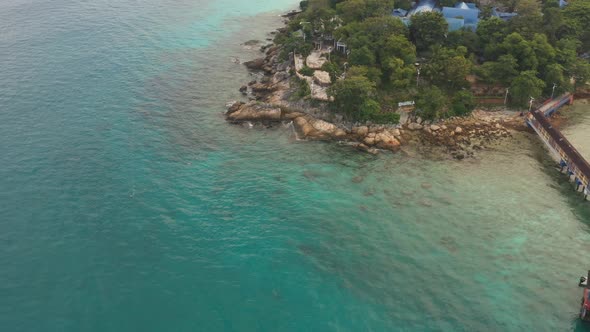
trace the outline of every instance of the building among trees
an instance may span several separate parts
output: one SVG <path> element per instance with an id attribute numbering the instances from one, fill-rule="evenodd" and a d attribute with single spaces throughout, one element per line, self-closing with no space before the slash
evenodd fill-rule
<path id="1" fill-rule="evenodd" d="M 419 14 L 429 12 L 440 12 L 448 24 L 448 31 L 454 31 L 466 28 L 475 31 L 478 23 L 480 10 L 476 7 L 475 3 L 458 2 L 454 7 L 436 7 L 436 2 L 432 0 L 420 0 L 409 12 L 402 9 L 394 9 L 392 15 L 401 19 L 406 25 L 410 25 L 410 17 Z"/>

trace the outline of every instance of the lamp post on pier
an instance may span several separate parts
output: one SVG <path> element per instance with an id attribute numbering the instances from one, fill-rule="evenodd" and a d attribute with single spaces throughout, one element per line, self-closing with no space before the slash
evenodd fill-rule
<path id="1" fill-rule="evenodd" d="M 420 63 L 416 62 L 415 64 L 416 70 L 417 68 L 417 73 L 416 86 L 420 85 L 419 84 L 420 72 Z"/>

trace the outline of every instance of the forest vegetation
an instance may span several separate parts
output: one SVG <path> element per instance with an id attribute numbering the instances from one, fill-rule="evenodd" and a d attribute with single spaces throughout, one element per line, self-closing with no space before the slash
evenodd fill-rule
<path id="1" fill-rule="evenodd" d="M 471 86 L 475 83 L 467 77 L 474 77 L 476 83 L 502 87 L 502 91 L 509 88 L 509 101 L 512 107 L 526 108 L 530 97 L 537 98 L 570 91 L 587 82 L 590 77 L 590 67 L 587 57 L 590 46 L 590 30 L 586 27 L 590 19 L 590 0 L 571 0 L 566 7 L 560 8 L 558 0 L 500 0 L 477 4 L 480 10 L 477 30 L 463 29 L 449 32 L 447 23 L 440 12 L 433 11 L 412 15 L 408 26 L 391 14 L 394 8 L 410 9 L 413 4 L 408 0 L 309 0 L 301 2 L 302 13 L 291 20 L 286 29 L 275 37 L 275 42 L 283 47 L 283 58 L 294 51 L 305 56 L 313 50 L 313 42 L 327 36 L 346 44 L 348 52 L 331 51 L 329 62 L 322 67 L 335 81 L 328 91 L 334 99 L 333 107 L 355 121 L 396 122 L 396 116 L 393 112 L 401 101 L 415 101 L 417 111 L 424 120 L 468 115 L 476 104 Z M 519 14 L 507 21 L 491 16 L 492 7 L 499 7 Z M 441 0 L 440 5 L 453 6 L 455 1 Z"/>

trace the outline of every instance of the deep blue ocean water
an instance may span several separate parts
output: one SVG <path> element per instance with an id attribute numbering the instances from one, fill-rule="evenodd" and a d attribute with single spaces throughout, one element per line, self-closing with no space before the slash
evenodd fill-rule
<path id="1" fill-rule="evenodd" d="M 240 98 L 237 88 L 252 78 L 244 68 L 231 60 L 259 57 L 257 50 L 243 45 L 246 40 L 268 38 L 267 33 L 281 24 L 278 14 L 295 7 L 298 1 L 250 0 L 13 0 L 0 3 L 0 322 L 2 331 L 549 331 L 585 330 L 576 319 L 581 292 L 576 281 L 590 266 L 587 256 L 590 238 L 590 207 L 554 169 L 538 140 L 528 134 L 467 161 L 432 160 L 409 154 L 369 156 L 332 144 L 297 141 L 288 126 L 267 130 L 227 125 L 222 115 L 226 101 Z M 567 129 L 582 151 L 589 151 L 585 134 L 589 118 L 579 111 L 582 123 Z"/>

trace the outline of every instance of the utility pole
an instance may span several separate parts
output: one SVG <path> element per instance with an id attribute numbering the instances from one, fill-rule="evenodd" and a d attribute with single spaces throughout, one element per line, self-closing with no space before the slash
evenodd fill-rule
<path id="1" fill-rule="evenodd" d="M 504 105 L 508 104 L 507 103 L 507 99 L 509 91 L 509 88 L 506 88 L 505 96 L 504 101 Z"/>
<path id="2" fill-rule="evenodd" d="M 417 86 L 419 85 L 420 71 L 420 63 L 416 62 L 415 65 L 417 70 L 417 74 L 416 85 Z"/>
<path id="3" fill-rule="evenodd" d="M 553 83 L 552 93 L 551 95 L 551 99 L 553 99 L 555 90 L 557 86 L 557 84 L 555 83 Z"/>
<path id="4" fill-rule="evenodd" d="M 530 98 L 529 105 L 529 111 L 530 113 L 532 108 L 533 102 L 533 101 L 536 99 L 531 96 Z"/>

